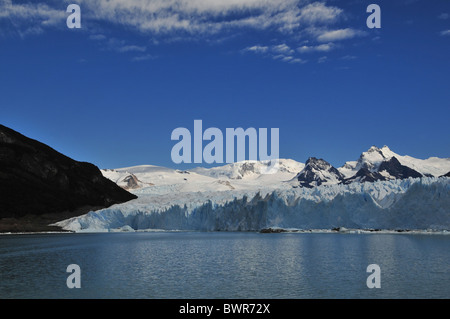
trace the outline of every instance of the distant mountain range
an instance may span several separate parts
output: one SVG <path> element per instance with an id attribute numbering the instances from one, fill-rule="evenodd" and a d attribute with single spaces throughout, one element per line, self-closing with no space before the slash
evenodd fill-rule
<path id="1" fill-rule="evenodd" d="M 244 161 L 211 168 L 200 167 L 188 170 L 179 170 L 149 165 L 144 165 L 126 168 L 102 170 L 103 175 L 126 189 L 138 189 L 150 186 L 156 186 L 182 184 L 181 189 L 188 191 L 197 189 L 198 191 L 214 189 L 218 190 L 235 189 L 246 189 L 287 183 L 295 187 L 304 187 L 311 188 L 322 185 L 349 184 L 355 182 L 369 182 L 422 177 L 433 177 L 448 176 L 450 172 L 450 158 L 443 158 L 431 157 L 424 160 L 398 154 L 390 150 L 388 146 L 379 147 L 373 146 L 367 151 L 362 153 L 357 161 L 347 161 L 342 167 L 335 168 L 325 160 L 311 157 L 304 163 L 289 159 L 280 159 L 277 172 L 273 174 L 263 174 L 269 163 L 265 161 Z"/>

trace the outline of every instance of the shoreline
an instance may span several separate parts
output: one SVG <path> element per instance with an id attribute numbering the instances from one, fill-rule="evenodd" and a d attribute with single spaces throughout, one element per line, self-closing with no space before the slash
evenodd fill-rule
<path id="1" fill-rule="evenodd" d="M 0 232 L 0 236 L 15 235 L 25 235 L 48 234 L 91 234 L 114 233 L 140 233 L 163 232 L 194 232 L 239 233 L 245 233 L 276 234 L 284 233 L 289 234 L 320 234 L 318 233 L 327 234 L 398 234 L 421 235 L 450 235 L 450 230 L 413 230 L 405 229 L 407 230 L 398 229 L 400 230 L 378 229 L 352 229 L 343 227 L 330 229 L 302 229 L 288 228 L 270 227 L 259 230 L 237 231 L 213 231 L 191 230 L 175 230 L 153 229 L 130 230 L 112 229 L 100 229 L 96 230 L 74 231 L 67 230 L 53 231 L 37 231 L 15 232 Z"/>

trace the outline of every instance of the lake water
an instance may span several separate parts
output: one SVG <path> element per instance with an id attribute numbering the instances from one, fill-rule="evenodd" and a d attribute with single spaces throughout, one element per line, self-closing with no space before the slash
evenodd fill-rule
<path id="1" fill-rule="evenodd" d="M 268 234 L 236 232 L 149 232 L 143 233 L 55 234 L 0 235 L 0 298 L 195 298 L 259 298 L 270 299 L 285 298 L 289 299 L 304 298 L 450 298 L 450 236 L 444 235 L 375 234 L 303 233 Z M 81 288 L 69 289 L 65 282 L 69 275 L 66 271 L 68 264 L 78 264 L 81 269 Z M 365 271 L 369 264 L 379 264 L 381 288 L 368 289 L 366 279 L 371 274 Z"/>

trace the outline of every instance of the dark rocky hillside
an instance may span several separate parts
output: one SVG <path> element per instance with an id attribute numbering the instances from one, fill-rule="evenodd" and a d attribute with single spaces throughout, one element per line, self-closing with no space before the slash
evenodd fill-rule
<path id="1" fill-rule="evenodd" d="M 103 208 L 118 203 L 126 202 L 136 197 L 103 176 L 98 168 L 94 165 L 89 163 L 76 161 L 35 140 L 28 138 L 17 132 L 0 124 L 0 232 L 11 231 L 33 231 L 56 230 L 56 228 L 47 225 L 56 221 L 86 213 L 90 210 Z"/>

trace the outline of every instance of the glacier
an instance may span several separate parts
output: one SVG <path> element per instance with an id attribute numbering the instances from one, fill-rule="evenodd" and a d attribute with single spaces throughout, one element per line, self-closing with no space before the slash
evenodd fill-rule
<path id="1" fill-rule="evenodd" d="M 417 230 L 450 231 L 450 177 L 423 177 L 397 180 L 332 185 L 323 185 L 312 188 L 294 187 L 288 183 L 279 183 L 272 187 L 266 186 L 243 190 L 236 189 L 218 190 L 212 189 L 199 191 L 191 190 L 181 193 L 178 184 L 147 187 L 131 191 L 139 197 L 124 204 L 115 205 L 77 217 L 61 221 L 55 224 L 66 230 L 77 232 L 129 231 L 156 230 L 233 231 L 258 231 L 265 228 L 293 228 L 301 230 L 344 228 L 352 229 Z"/>

